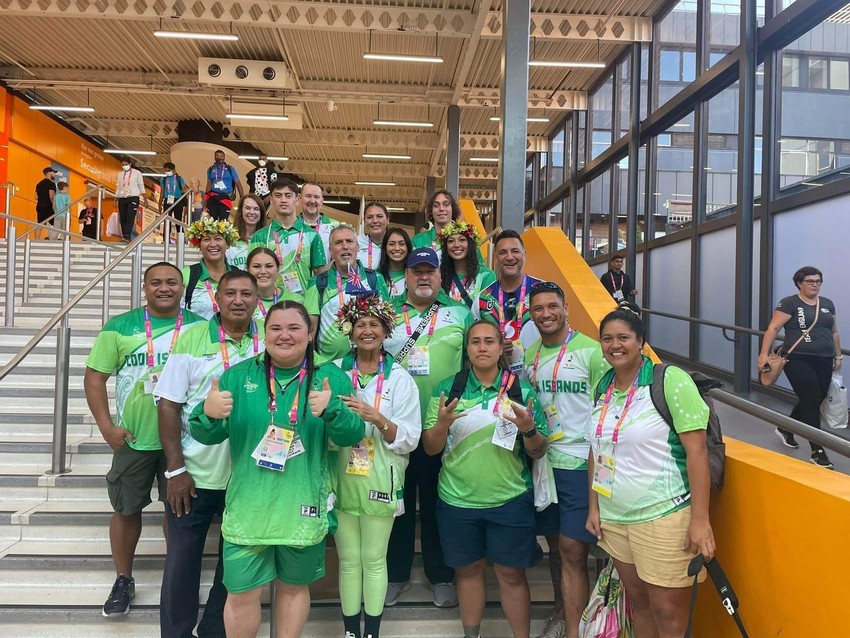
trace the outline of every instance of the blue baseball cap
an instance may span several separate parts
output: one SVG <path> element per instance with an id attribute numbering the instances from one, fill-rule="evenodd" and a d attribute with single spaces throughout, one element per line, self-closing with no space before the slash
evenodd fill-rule
<path id="1" fill-rule="evenodd" d="M 435 251 L 429 247 L 415 249 L 408 258 L 407 267 L 412 268 L 420 265 L 425 264 L 433 268 L 439 268 L 439 259 Z"/>

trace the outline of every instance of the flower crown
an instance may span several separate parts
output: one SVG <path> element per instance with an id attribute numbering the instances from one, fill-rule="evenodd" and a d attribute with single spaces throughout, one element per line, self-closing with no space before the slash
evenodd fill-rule
<path id="1" fill-rule="evenodd" d="M 391 335 L 396 319 L 396 312 L 391 304 L 376 294 L 358 295 L 353 297 L 339 309 L 336 322 L 339 330 L 346 335 L 350 334 L 356 321 L 364 317 L 373 316 L 379 319 L 387 331 L 387 338 Z"/>
<path id="2" fill-rule="evenodd" d="M 465 236 L 471 241 L 478 245 L 482 244 L 482 240 L 477 229 L 473 225 L 461 220 L 455 220 L 446 225 L 437 235 L 439 240 L 443 241 L 447 240 L 449 236 L 460 234 Z"/>
<path id="3" fill-rule="evenodd" d="M 239 238 L 239 233 L 235 226 L 227 220 L 218 221 L 211 217 L 206 217 L 189 225 L 186 231 L 186 238 L 192 245 L 199 248 L 202 238 L 217 235 L 221 235 L 225 240 L 228 246 L 232 246 Z"/>

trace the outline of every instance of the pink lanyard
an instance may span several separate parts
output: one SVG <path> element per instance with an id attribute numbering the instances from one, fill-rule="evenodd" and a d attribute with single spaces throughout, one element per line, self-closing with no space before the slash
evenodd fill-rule
<path id="1" fill-rule="evenodd" d="M 338 270 L 336 272 L 336 278 L 338 297 L 339 303 L 339 307 L 342 308 L 345 303 L 344 289 L 341 276 Z"/>
<path id="2" fill-rule="evenodd" d="M 154 346 L 152 332 L 152 328 L 148 307 L 144 306 L 144 317 L 145 333 L 147 344 L 147 366 L 152 371 L 155 366 L 154 357 Z M 170 354 L 175 344 L 183 322 L 183 309 L 181 308 L 174 326 L 174 330 L 168 352 Z"/>
<path id="3" fill-rule="evenodd" d="M 262 316 L 265 318 L 267 314 L 267 310 L 264 304 L 262 299 L 258 299 L 258 306 L 260 309 Z M 279 289 L 275 288 L 273 299 L 273 305 L 277 303 L 279 299 Z"/>
<path id="4" fill-rule="evenodd" d="M 515 375 L 504 370 L 500 384 L 500 388 L 492 411 L 494 415 L 498 416 L 499 414 L 500 408 L 504 395 L 512 385 L 515 377 Z M 486 389 L 482 389 L 483 394 L 482 399 L 484 399 Z"/>
<path id="5" fill-rule="evenodd" d="M 570 329 L 555 361 L 553 369 L 551 393 L 554 395 L 558 371 L 562 360 L 566 352 L 568 345 L 574 336 L 576 331 Z M 540 353 L 543 346 L 542 342 L 536 353 L 532 369 L 532 385 L 537 388 L 537 371 L 540 358 Z"/>
<path id="6" fill-rule="evenodd" d="M 219 313 L 219 308 L 216 302 L 214 293 L 211 285 L 209 279 L 206 279 L 204 282 L 207 293 L 211 301 L 212 305 L 213 313 Z"/>
<path id="7" fill-rule="evenodd" d="M 373 251 L 374 243 L 371 239 L 371 237 L 368 237 L 368 257 L 367 259 L 368 263 L 367 267 L 370 269 L 373 269 Z"/>
<path id="8" fill-rule="evenodd" d="M 527 283 L 527 276 L 523 276 L 523 280 L 520 289 L 520 296 L 517 301 L 516 310 L 516 316 L 514 321 L 516 325 L 516 329 L 515 336 L 519 337 L 519 332 L 522 327 L 522 318 L 524 311 Z M 505 318 L 505 294 L 500 282 L 499 284 L 498 297 L 498 303 L 499 325 L 500 329 L 504 333 L 507 322 Z"/>
<path id="9" fill-rule="evenodd" d="M 220 322 L 218 327 L 219 333 L 219 337 L 222 360 L 224 370 L 228 370 L 230 366 L 229 355 L 226 342 L 226 335 L 221 323 Z M 251 324 L 251 328 L 253 340 L 253 351 L 254 355 L 257 355 L 259 351 L 259 346 L 258 331 L 256 323 L 252 320 Z"/>
<path id="10" fill-rule="evenodd" d="M 633 399 L 635 395 L 640 375 L 640 369 L 631 385 L 620 416 L 615 425 L 612 436 L 612 443 L 615 447 L 618 442 L 620 429 L 625 419 Z M 615 381 L 615 377 L 609 385 L 606 392 L 602 408 L 596 429 L 596 435 L 597 441 L 601 440 L 603 424 L 607 414 L 612 397 Z"/>
<path id="11" fill-rule="evenodd" d="M 615 283 L 614 274 L 613 272 L 610 272 L 610 277 L 614 291 L 619 290 L 622 292 L 622 288 L 624 283 L 624 273 L 621 273 L 621 277 L 619 286 Z"/>
<path id="12" fill-rule="evenodd" d="M 294 260 L 296 264 L 301 263 L 301 254 L 303 247 L 303 231 L 299 231 L 299 239 Z M 283 262 L 283 257 L 281 251 L 281 245 L 278 232 L 274 230 L 275 251 L 282 266 Z"/>
<path id="13" fill-rule="evenodd" d="M 382 355 L 379 361 L 376 394 L 374 402 L 374 408 L 380 412 L 380 407 L 385 374 L 385 357 Z M 355 392 L 356 393 L 359 386 L 359 373 L 357 361 L 355 356 L 352 369 L 352 380 Z"/>
<path id="14" fill-rule="evenodd" d="M 289 422 L 293 429 L 297 421 L 297 413 L 301 386 L 306 375 L 307 369 L 307 361 L 305 357 L 298 374 L 298 379 L 295 397 L 289 412 Z M 269 403 L 268 408 L 272 421 L 277 410 L 277 384 L 275 380 L 275 372 L 276 368 L 273 362 L 269 368 Z"/>
<path id="15" fill-rule="evenodd" d="M 411 324 L 410 321 L 407 304 L 403 304 L 403 313 L 406 329 L 407 335 L 412 336 Z M 430 339 L 433 335 L 438 314 L 439 314 L 439 309 L 434 312 L 430 321 L 428 333 L 428 342 Z"/>

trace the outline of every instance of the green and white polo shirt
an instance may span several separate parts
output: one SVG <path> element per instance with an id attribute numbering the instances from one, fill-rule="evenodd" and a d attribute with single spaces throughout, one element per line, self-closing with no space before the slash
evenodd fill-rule
<path id="1" fill-rule="evenodd" d="M 542 405 L 550 433 L 550 443 L 547 451 L 548 459 L 554 468 L 567 470 L 586 469 L 589 450 L 587 431 L 592 405 L 592 391 L 598 381 L 610 367 L 603 357 L 599 342 L 575 331 L 568 344 L 557 370 L 557 378 L 553 380 L 554 368 L 563 344 L 544 346 L 541 339 L 537 339 L 525 352 L 524 365 L 525 376 L 533 384 Z M 535 372 L 534 364 L 539 351 L 539 362 Z"/>
<path id="2" fill-rule="evenodd" d="M 373 242 L 370 236 L 366 234 L 357 237 L 358 245 L 358 252 L 357 259 L 369 269 L 378 270 L 381 257 L 382 245 L 377 243 Z"/>
<path id="3" fill-rule="evenodd" d="M 645 361 L 639 375 L 637 390 L 619 434 L 617 446 L 612 445 L 613 431 L 629 391 L 614 390 L 600 438 L 596 439 L 596 431 L 606 391 L 614 375 L 613 369 L 606 373 L 597 386 L 597 392 L 601 393 L 593 408 L 587 432 L 595 459 L 599 453 L 615 457 L 615 467 L 612 494 L 610 498 L 600 494 L 598 498 L 601 520 L 623 524 L 646 522 L 662 517 L 687 505 L 690 493 L 685 450 L 677 434 L 707 428 L 709 410 L 689 375 L 679 368 L 671 367 L 665 372 L 664 392 L 674 423 L 672 428 L 654 408 L 650 393 L 653 376 L 653 363 L 644 356 Z"/>
<path id="4" fill-rule="evenodd" d="M 318 219 L 316 225 L 311 225 L 305 221 L 303 223 L 309 228 L 315 231 L 319 236 L 323 247 L 325 259 L 325 264 L 330 263 L 329 241 L 331 230 L 342 223 L 323 214 Z M 298 218 L 303 220 L 303 214 Z"/>
<path id="5" fill-rule="evenodd" d="M 440 498 L 446 503 L 459 507 L 475 509 L 499 507 L 532 489 L 532 476 L 522 451 L 522 435 L 518 435 L 511 451 L 492 443 L 492 439 L 499 419 L 493 412 L 499 393 L 502 371 L 497 375 L 495 385 L 484 387 L 470 369 L 466 385 L 454 412 L 466 414 L 450 426 L 442 460 L 443 466 L 439 475 L 438 488 Z M 423 423 L 423 432 L 435 427 L 439 410 L 440 394 L 449 397 L 454 380 L 453 376 L 445 379 L 434 388 Z M 514 383 L 520 382 L 524 405 L 533 405 L 535 426 L 544 437 L 549 433 L 536 394 L 529 384 L 514 377 Z"/>
<path id="6" fill-rule="evenodd" d="M 250 251 L 249 243 L 242 239 L 238 239 L 236 243 L 228 248 L 225 254 L 227 263 L 234 268 L 242 270 L 247 270 L 247 258 Z"/>
<path id="7" fill-rule="evenodd" d="M 299 216 L 291 228 L 285 230 L 276 218 L 271 224 L 260 229 L 252 236 L 249 248 L 265 247 L 277 253 L 281 263 L 280 272 L 282 283 L 293 292 L 304 294 L 309 281 L 313 275 L 313 270 L 326 264 L 325 250 L 319 234 L 303 222 Z"/>
<path id="8" fill-rule="evenodd" d="M 139 450 L 161 450 L 158 428 L 157 408 L 150 390 L 150 374 L 160 375 L 168 358 L 177 317 L 165 318 L 150 316 L 154 362 L 154 368 L 148 368 L 147 342 L 143 308 L 136 308 L 111 319 L 105 324 L 98 335 L 86 361 L 86 366 L 98 372 L 110 375 L 117 372 L 116 383 L 116 424 L 132 433 L 136 442 L 126 441 L 129 447 Z M 203 322 L 203 318 L 189 311 L 183 310 L 181 334 L 192 324 Z"/>
<path id="9" fill-rule="evenodd" d="M 203 402 L 210 391 L 213 379 L 219 377 L 225 371 L 219 332 L 220 315 L 216 315 L 210 321 L 196 324 L 180 334 L 154 392 L 155 397 L 183 404 L 181 415 L 182 425 L 181 440 L 186 468 L 193 477 L 197 487 L 205 489 L 224 490 L 230 477 L 230 445 L 226 442 L 215 445 L 203 445 L 193 438 L 189 430 L 188 420 L 195 406 Z M 257 337 L 250 329 L 238 343 L 225 334 L 226 349 L 231 367 L 243 360 L 255 356 L 255 342 L 257 353 L 264 351 L 263 322 L 255 322 Z"/>
<path id="10" fill-rule="evenodd" d="M 190 303 L 187 308 L 207 321 L 212 318 L 216 311 L 214 295 L 217 290 L 218 283 L 209 273 L 204 263 L 202 258 L 200 263 L 201 275 L 191 296 Z M 183 285 L 188 287 L 191 267 L 187 266 L 182 269 Z M 230 264 L 226 261 L 226 271 L 234 270 Z"/>

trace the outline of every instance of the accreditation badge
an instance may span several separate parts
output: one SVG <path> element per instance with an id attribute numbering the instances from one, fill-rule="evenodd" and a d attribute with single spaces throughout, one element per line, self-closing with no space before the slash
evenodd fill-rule
<path id="1" fill-rule="evenodd" d="M 556 405 L 554 403 L 544 407 L 544 413 L 549 431 L 549 435 L 548 438 L 549 442 L 554 442 L 564 437 L 564 434 L 560 420 L 560 416 Z"/>
<path id="2" fill-rule="evenodd" d="M 283 286 L 291 292 L 299 294 L 303 294 L 303 288 L 297 272 L 293 270 L 281 274 L 281 279 Z"/>
<path id="3" fill-rule="evenodd" d="M 617 290 L 613 292 L 613 297 L 616 301 L 620 302 L 625 300 L 623 292 L 621 290 Z"/>
<path id="4" fill-rule="evenodd" d="M 595 463 L 592 489 L 601 495 L 611 498 L 612 496 L 615 471 L 615 457 L 600 453 L 595 454 Z"/>
<path id="5" fill-rule="evenodd" d="M 265 434 L 251 455 L 256 461 L 257 466 L 276 471 L 283 471 L 290 451 L 295 434 L 294 432 L 272 424 L 268 428 Z"/>
<path id="6" fill-rule="evenodd" d="M 414 346 L 409 352 L 407 358 L 408 364 L 407 371 L 412 376 L 427 376 L 430 372 L 430 364 L 429 347 L 425 345 L 423 346 Z"/>
<path id="7" fill-rule="evenodd" d="M 512 350 L 509 363 L 511 372 L 518 373 L 523 369 L 524 363 L 525 350 L 520 340 L 517 339 L 512 341 Z"/>
<path id="8" fill-rule="evenodd" d="M 516 443 L 518 430 L 517 426 L 514 423 L 503 418 L 499 418 L 497 421 L 491 443 L 507 450 L 512 451 Z"/>
<path id="9" fill-rule="evenodd" d="M 157 383 L 159 379 L 160 375 L 159 373 L 150 373 L 144 381 L 144 393 L 148 395 L 152 395 L 155 389 Z"/>
<path id="10" fill-rule="evenodd" d="M 370 476 L 373 464 L 375 449 L 375 439 L 371 437 L 366 437 L 350 448 L 350 452 L 346 469 L 346 473 L 361 476 Z"/>

